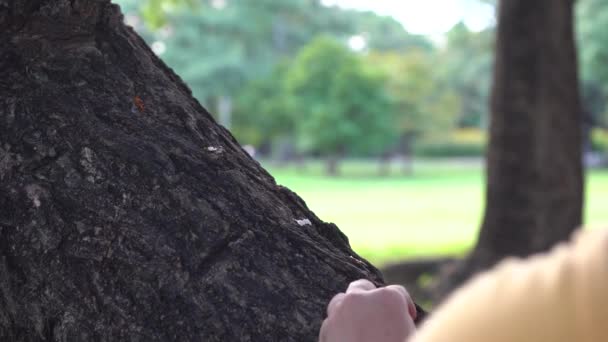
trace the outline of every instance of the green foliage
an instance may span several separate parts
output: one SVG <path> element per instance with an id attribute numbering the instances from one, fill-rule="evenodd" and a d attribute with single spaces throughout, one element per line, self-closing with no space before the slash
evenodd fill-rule
<path id="1" fill-rule="evenodd" d="M 440 140 L 436 141 L 423 141 L 416 145 L 414 151 L 414 155 L 420 157 L 482 157 L 485 152 L 485 145 L 474 143 L 465 143 L 448 140 Z"/>
<path id="2" fill-rule="evenodd" d="M 608 46 L 605 45 L 608 40 L 608 32 L 604 29 L 604 25 L 608 25 L 608 4 L 602 0 L 579 0 L 577 6 L 577 28 L 582 65 L 583 78 L 589 80 L 608 80 L 608 68 L 605 61 L 608 57 Z"/>
<path id="3" fill-rule="evenodd" d="M 418 143 L 415 147 L 414 152 L 416 156 L 423 157 L 482 157 L 486 151 L 487 138 L 485 132 L 477 129 L 467 129 L 465 130 L 459 130 L 446 134 L 432 138 L 428 138 Z"/>
<path id="4" fill-rule="evenodd" d="M 232 130 L 242 143 L 257 146 L 270 143 L 274 140 L 294 135 L 296 119 L 293 114 L 291 98 L 286 91 L 285 82 L 285 76 L 287 69 L 287 64 L 280 64 L 269 76 L 251 81 L 239 95 L 237 99 Z"/>
<path id="5" fill-rule="evenodd" d="M 592 130 L 591 139 L 591 146 L 594 151 L 608 153 L 608 131 L 603 129 L 602 129 L 597 128 Z"/>
<path id="6" fill-rule="evenodd" d="M 406 52 L 410 50 L 420 50 L 426 52 L 431 52 L 434 48 L 432 44 L 426 37 L 410 34 L 404 30 L 403 25 L 391 17 L 380 16 L 372 12 L 363 12 L 352 10 L 344 10 L 340 12 L 344 18 L 345 22 L 350 23 L 350 32 L 363 36 L 367 43 L 367 49 L 371 51 L 388 52 Z"/>
<path id="7" fill-rule="evenodd" d="M 483 128 L 487 125 L 489 94 L 493 64 L 493 51 L 494 29 L 490 28 L 480 32 L 472 32 L 461 22 L 452 28 L 447 34 L 447 41 L 444 49 L 440 52 L 435 64 L 438 68 L 434 70 L 438 78 L 438 85 L 444 89 L 456 91 L 460 104 L 458 115 L 458 123 L 460 127 L 476 127 Z"/>
<path id="8" fill-rule="evenodd" d="M 377 152 L 387 146 L 397 136 L 393 123 L 393 104 L 383 88 L 384 80 L 382 76 L 365 68 L 360 58 L 334 39 L 327 37 L 319 37 L 304 48 L 297 56 L 287 75 L 287 87 L 294 104 L 293 110 L 298 116 L 297 134 L 302 148 L 311 151 L 322 152 L 326 154 L 340 155 L 347 151 L 356 152 Z"/>
<path id="9" fill-rule="evenodd" d="M 455 92 L 449 89 L 437 89 L 433 68 L 433 60 L 429 53 L 418 49 L 413 49 L 403 53 L 390 52 L 386 53 L 371 53 L 368 58 L 368 63 L 374 66 L 381 72 L 385 74 L 387 79 L 385 86 L 392 97 L 396 107 L 395 123 L 402 138 L 407 140 L 407 144 L 412 144 L 419 138 L 430 136 L 453 129 L 458 111 L 459 101 Z"/>
<path id="10" fill-rule="evenodd" d="M 123 7 L 143 18 L 153 34 L 146 34 L 149 43 L 164 44 L 163 60 L 180 74 L 192 89 L 195 96 L 213 112 L 219 111 L 216 105 L 219 98 L 236 98 L 249 81 L 266 78 L 281 60 L 295 56 L 300 49 L 318 35 L 323 34 L 343 39 L 365 31 L 371 34 L 370 43 L 387 46 L 401 37 L 401 44 L 412 44 L 425 45 L 424 38 L 412 36 L 411 43 L 406 32 L 392 19 L 379 17 L 370 13 L 355 12 L 322 6 L 318 1 L 302 0 L 222 0 L 147 0 L 139 2 L 132 0 L 121 0 Z M 390 29 L 391 36 L 384 35 L 384 29 Z"/>
<path id="11" fill-rule="evenodd" d="M 168 23 L 167 22 L 167 14 L 180 9 L 183 7 L 188 7 L 194 9 L 199 3 L 195 0 L 147 0 L 140 2 L 140 11 L 147 24 L 153 29 L 157 29 Z"/>
<path id="12" fill-rule="evenodd" d="M 194 10 L 188 11 L 181 11 L 170 16 L 168 20 L 172 23 L 172 33 L 163 40 L 167 47 L 166 53 L 161 56 L 168 64 L 173 66 L 190 86 L 197 97 L 213 108 L 213 99 L 222 96 L 233 95 L 241 88 L 243 83 L 252 78 L 266 73 L 271 67 L 271 63 L 268 59 L 269 52 L 255 38 L 255 30 L 260 28 L 250 28 L 242 21 L 243 9 L 235 6 L 228 6 L 224 8 L 218 8 L 201 6 Z"/>
<path id="13" fill-rule="evenodd" d="M 266 78 L 281 60 L 294 54 L 319 31 L 323 14 L 316 16 L 320 5 L 306 0 L 287 0 L 277 1 L 267 0 L 217 1 L 209 0 L 194 1 L 194 5 L 188 6 L 193 0 L 147 0 L 135 6 L 136 13 L 154 28 L 153 35 L 147 35 L 149 43 L 164 44 L 165 48 L 161 58 L 177 71 L 191 88 L 195 96 L 214 113 L 219 111 L 217 104 L 220 98 L 230 100 L 238 96 L 250 80 Z M 133 0 L 122 0 L 127 3 Z"/>
<path id="14" fill-rule="evenodd" d="M 213 113 L 220 112 L 219 99 L 233 105 L 232 122 L 223 120 L 220 113 L 220 122 L 230 127 L 240 141 L 257 146 L 270 145 L 277 140 L 293 142 L 306 152 L 340 154 L 346 152 L 361 155 L 375 154 L 398 145 L 411 145 L 418 139 L 427 139 L 452 130 L 455 125 L 483 127 L 487 101 L 487 89 L 490 76 L 491 32 L 473 33 L 460 24 L 452 30 L 444 47 L 437 51 L 427 38 L 408 34 L 396 20 L 371 13 L 322 6 L 318 1 L 302 0 L 224 0 L 149 0 L 143 1 L 121 0 L 132 11 L 137 11 L 151 26 L 160 28 L 143 33 L 150 44 L 164 46 L 163 60 L 181 75 L 198 99 Z M 367 44 L 363 54 L 357 55 L 336 41 L 344 42 L 354 35 L 361 35 Z M 148 15 L 147 11 L 156 13 L 158 20 Z M 325 36 L 310 43 L 314 37 Z M 285 60 L 295 60 L 291 65 Z"/>
<path id="15" fill-rule="evenodd" d="M 577 33 L 581 70 L 581 76 L 583 83 L 583 100 L 587 111 L 597 120 L 603 123 L 604 125 L 608 123 L 608 112 L 606 106 L 606 101 L 608 97 L 608 32 L 605 28 L 608 24 L 608 2 L 601 0 L 577 0 L 576 15 Z"/>
<path id="16" fill-rule="evenodd" d="M 121 6 L 123 13 L 136 13 L 140 14 L 149 29 L 153 30 L 158 29 L 167 24 L 167 15 L 172 12 L 182 10 L 185 8 L 194 8 L 200 5 L 200 0 L 112 0 Z"/>

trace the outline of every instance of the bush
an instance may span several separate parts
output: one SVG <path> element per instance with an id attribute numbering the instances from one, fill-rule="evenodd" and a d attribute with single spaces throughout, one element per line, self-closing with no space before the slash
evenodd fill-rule
<path id="1" fill-rule="evenodd" d="M 452 139 L 458 143 L 469 143 L 485 145 L 487 141 L 487 135 L 486 131 L 480 129 L 470 128 L 465 129 L 459 129 L 454 131 L 449 135 Z"/>
<path id="2" fill-rule="evenodd" d="M 600 152 L 604 152 L 608 153 L 608 131 L 602 129 L 596 128 L 592 130 L 591 137 L 591 146 L 593 151 Z"/>
<path id="3" fill-rule="evenodd" d="M 469 143 L 458 143 L 451 141 L 439 141 L 437 142 L 425 142 L 417 145 L 414 150 L 414 154 L 419 157 L 480 157 L 484 155 L 485 151 L 485 145 Z"/>
<path id="4" fill-rule="evenodd" d="M 477 129 L 462 129 L 450 133 L 443 137 L 429 138 L 417 142 L 414 148 L 414 154 L 419 157 L 482 157 L 485 152 L 487 136 L 485 132 Z"/>

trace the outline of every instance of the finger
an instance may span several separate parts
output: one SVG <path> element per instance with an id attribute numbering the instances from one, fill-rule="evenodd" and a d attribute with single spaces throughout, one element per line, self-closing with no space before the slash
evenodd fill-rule
<path id="1" fill-rule="evenodd" d="M 320 331 L 318 341 L 321 342 L 326 342 L 327 340 L 328 321 L 328 319 L 327 319 L 323 321 Z"/>
<path id="2" fill-rule="evenodd" d="M 392 289 L 390 290 L 396 291 L 403 295 L 406 300 L 406 301 L 408 308 L 408 312 L 413 321 L 414 320 L 415 320 L 417 316 L 417 311 L 414 303 L 406 289 L 402 286 L 398 285 L 390 285 L 385 287 L 388 289 Z"/>
<path id="3" fill-rule="evenodd" d="M 333 297 L 328 305 L 327 310 L 327 315 L 328 317 L 332 315 L 332 313 L 336 311 L 336 310 L 344 299 L 345 293 L 339 293 Z"/>
<path id="4" fill-rule="evenodd" d="M 354 292 L 359 291 L 367 291 L 375 289 L 376 287 L 372 282 L 366 279 L 360 279 L 350 283 L 346 291 L 346 293 Z"/>

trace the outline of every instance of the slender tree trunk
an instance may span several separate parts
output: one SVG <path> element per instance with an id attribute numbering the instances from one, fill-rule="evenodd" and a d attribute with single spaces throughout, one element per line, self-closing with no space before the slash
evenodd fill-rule
<path id="1" fill-rule="evenodd" d="M 486 209 L 477 245 L 465 264 L 449 278 L 442 292 L 447 292 L 476 272 L 488 268 L 506 256 L 524 256 L 546 250 L 556 243 L 567 239 L 582 222 L 583 178 L 581 147 L 581 113 L 578 84 L 576 54 L 573 31 L 573 0 L 507 0 L 500 3 L 494 82 L 492 93 L 490 135 L 487 163 Z"/>
<path id="2" fill-rule="evenodd" d="M 385 151 L 380 157 L 378 161 L 378 176 L 383 177 L 390 176 L 391 170 L 391 163 L 394 156 L 392 151 Z"/>
<path id="3" fill-rule="evenodd" d="M 339 174 L 339 168 L 338 166 L 339 162 L 339 158 L 337 154 L 330 154 L 326 159 L 326 171 L 327 175 L 332 176 L 338 176 Z"/>
<path id="4" fill-rule="evenodd" d="M 307 169 L 307 160 L 306 156 L 301 153 L 296 151 L 294 157 L 294 161 L 296 166 L 296 170 L 299 172 L 305 172 Z"/>
<path id="5" fill-rule="evenodd" d="M 296 194 L 276 184 L 273 178 L 242 150 L 233 137 L 202 108 L 176 74 L 166 67 L 131 29 L 124 26 L 118 7 L 105 0 L 0 0 L 0 341 L 315 341 L 329 299 L 354 279 L 365 278 L 381 283 L 379 272 L 350 249 L 347 238 L 334 226 L 318 219 Z"/>
<path id="6" fill-rule="evenodd" d="M 413 169 L 413 138 L 407 135 L 403 135 L 400 142 L 401 146 L 402 156 L 402 171 L 404 175 L 412 175 L 414 170 Z"/>

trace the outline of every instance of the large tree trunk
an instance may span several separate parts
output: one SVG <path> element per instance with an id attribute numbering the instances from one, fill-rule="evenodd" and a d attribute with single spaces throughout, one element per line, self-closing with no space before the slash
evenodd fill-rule
<path id="1" fill-rule="evenodd" d="M 0 341 L 314 341 L 328 300 L 352 280 L 363 277 L 382 282 L 377 270 L 351 250 L 346 237 L 333 225 L 320 221 L 297 195 L 282 187 L 240 148 L 230 134 L 216 123 L 191 95 L 190 90 L 152 52 L 132 30 L 123 25 L 119 9 L 107 0 L 0 0 Z"/>
<path id="2" fill-rule="evenodd" d="M 506 0 L 500 2 L 494 82 L 492 93 L 490 139 L 487 160 L 487 181 L 485 214 L 477 245 L 467 261 L 449 280 L 442 292 L 448 291 L 476 272 L 488 268 L 506 256 L 524 256 L 546 250 L 558 242 L 567 239 L 582 221 L 583 182 L 581 128 L 582 124 L 577 75 L 577 64 L 573 30 L 573 0 Z"/>

